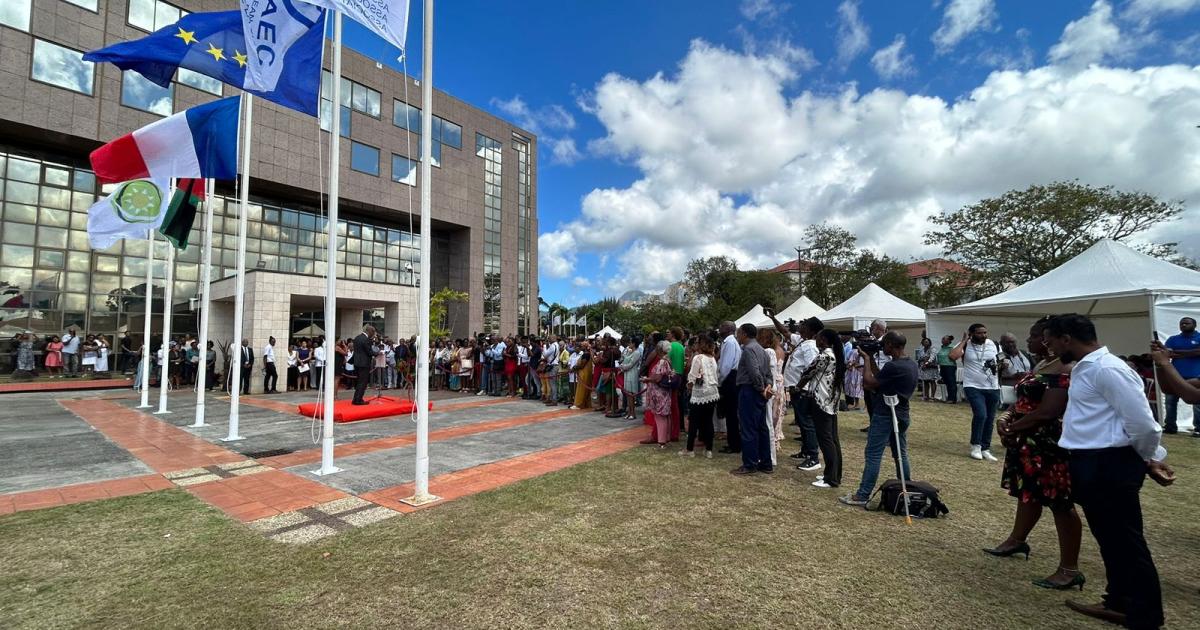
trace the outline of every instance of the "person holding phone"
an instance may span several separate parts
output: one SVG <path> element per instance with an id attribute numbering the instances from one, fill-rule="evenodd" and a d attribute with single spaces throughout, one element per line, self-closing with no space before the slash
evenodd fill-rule
<path id="1" fill-rule="evenodd" d="M 1161 446 L 1162 429 L 1154 419 L 1144 396 L 1142 379 L 1119 358 L 1099 343 L 1094 324 L 1085 315 L 1067 314 L 1049 319 L 1043 334 L 1047 348 L 1065 364 L 1078 363 L 1072 370 L 1059 447 L 1068 450 L 1072 494 L 1076 503 L 1082 507 L 1092 533 L 1098 543 L 1108 579 L 1107 592 L 1099 604 L 1083 604 L 1067 599 L 1066 606 L 1080 614 L 1133 628 L 1158 628 L 1164 623 L 1160 580 L 1144 535 L 1139 492 L 1146 476 L 1166 487 L 1175 481 L 1175 473 L 1164 461 L 1168 452 Z"/>

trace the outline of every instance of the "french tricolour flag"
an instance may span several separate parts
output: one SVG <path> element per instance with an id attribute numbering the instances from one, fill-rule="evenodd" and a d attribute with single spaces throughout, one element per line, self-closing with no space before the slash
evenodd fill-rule
<path id="1" fill-rule="evenodd" d="M 93 151 L 90 160 L 96 175 L 104 182 L 121 182 L 141 178 L 206 178 L 231 180 L 237 176 L 237 157 L 239 97 L 233 96 L 197 106 L 158 121 L 119 138 Z"/>

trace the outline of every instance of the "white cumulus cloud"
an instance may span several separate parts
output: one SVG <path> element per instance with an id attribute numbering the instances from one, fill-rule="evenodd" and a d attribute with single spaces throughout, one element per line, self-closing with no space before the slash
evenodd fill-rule
<path id="1" fill-rule="evenodd" d="M 1097 0 L 1092 6 L 1087 15 L 1071 22 L 1066 26 L 1059 42 L 1050 49 L 1048 56 L 1051 62 L 1067 65 L 1082 66 L 1122 57 L 1129 51 L 1129 42 L 1123 39 L 1118 25 L 1114 22 L 1112 6 L 1104 0 Z"/>
<path id="2" fill-rule="evenodd" d="M 992 27 L 997 17 L 994 0 L 951 0 L 943 15 L 942 21 L 932 38 L 938 52 L 943 53 L 950 51 L 971 33 Z"/>
<path id="3" fill-rule="evenodd" d="M 997 70 L 954 101 L 884 87 L 861 93 L 853 83 L 820 92 L 796 90 L 792 65 L 775 55 L 738 52 L 696 40 L 676 69 L 641 80 L 610 73 L 594 87 L 589 107 L 606 131 L 592 148 L 633 164 L 641 174 L 629 186 L 594 189 L 583 198 L 580 215 L 538 239 L 542 271 L 553 277 L 592 276 L 592 270 L 574 270 L 577 252 L 609 256 L 602 286 L 610 294 L 633 288 L 659 290 L 680 278 L 689 259 L 727 254 L 745 268 L 767 268 L 792 257 L 807 225 L 828 219 L 857 233 L 861 244 L 901 258 L 936 253 L 923 246 L 929 215 L 1033 184 L 1063 179 L 1149 192 L 1164 198 L 1200 202 L 1200 136 L 1193 127 L 1200 118 L 1200 68 L 1180 65 L 1126 69 L 1060 63 L 1024 70 Z M 1176 241 L 1174 227 L 1163 238 Z"/>
<path id="4" fill-rule="evenodd" d="M 860 17 L 858 9 L 858 2 L 854 0 L 844 0 L 838 7 L 839 22 L 836 35 L 837 57 L 839 62 L 845 65 L 867 50 L 869 46 L 869 28 Z"/>
<path id="5" fill-rule="evenodd" d="M 904 51 L 906 40 L 904 36 L 898 34 L 890 45 L 875 52 L 871 60 L 872 66 L 880 77 L 887 80 L 908 76 L 914 73 L 913 56 Z"/>

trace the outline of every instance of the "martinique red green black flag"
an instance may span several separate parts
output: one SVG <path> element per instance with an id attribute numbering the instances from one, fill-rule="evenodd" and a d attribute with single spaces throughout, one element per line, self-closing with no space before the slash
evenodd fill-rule
<path id="1" fill-rule="evenodd" d="M 204 201 L 205 180 L 200 178 L 192 179 L 183 178 L 176 180 L 177 187 L 158 231 L 179 250 L 185 250 L 188 245 L 188 240 L 195 218 L 199 204 Z"/>

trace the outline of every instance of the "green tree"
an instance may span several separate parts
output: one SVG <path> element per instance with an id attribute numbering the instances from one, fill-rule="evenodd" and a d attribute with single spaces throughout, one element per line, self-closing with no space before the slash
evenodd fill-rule
<path id="1" fill-rule="evenodd" d="M 469 302 L 469 294 L 452 290 L 447 286 L 430 297 L 430 338 L 434 340 L 449 337 L 451 333 L 447 322 L 448 304 L 452 302 Z"/>
<path id="2" fill-rule="evenodd" d="M 945 255 L 976 271 L 973 279 L 985 293 L 999 291 L 1009 283 L 1020 284 L 1038 277 L 1068 261 L 1101 239 L 1125 240 L 1143 233 L 1154 226 L 1177 218 L 1184 211 L 1182 202 L 1164 202 L 1147 193 L 1119 191 L 1110 186 L 1098 188 L 1072 181 L 1032 186 L 1024 190 L 1013 190 L 995 198 L 985 199 L 956 211 L 932 216 L 930 221 L 944 228 L 926 234 L 924 243 L 941 247 Z M 1167 259 L 1175 254 L 1176 243 L 1137 246 L 1144 253 Z"/>
<path id="3" fill-rule="evenodd" d="M 813 265 L 804 280 L 804 294 L 810 299 L 826 308 L 830 308 L 842 302 L 862 287 L 851 289 L 847 281 L 847 271 L 861 255 L 856 248 L 857 237 L 843 228 L 826 223 L 809 225 L 805 232 L 807 258 Z"/>
<path id="4" fill-rule="evenodd" d="M 842 282 L 842 288 L 847 292 L 849 297 L 872 282 L 899 298 L 914 304 L 919 304 L 923 300 L 920 291 L 908 273 L 908 268 L 906 264 L 886 255 L 880 256 L 869 250 L 862 250 L 853 264 L 848 267 Z"/>
<path id="5" fill-rule="evenodd" d="M 711 293 L 714 275 L 739 271 L 735 261 L 725 256 L 706 257 L 689 261 L 683 277 L 684 303 L 695 305 L 702 305 L 715 298 Z"/>

